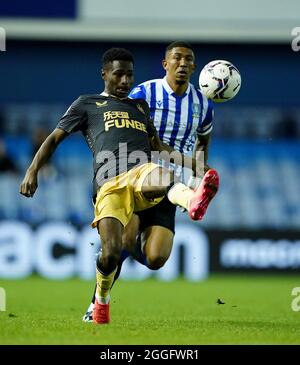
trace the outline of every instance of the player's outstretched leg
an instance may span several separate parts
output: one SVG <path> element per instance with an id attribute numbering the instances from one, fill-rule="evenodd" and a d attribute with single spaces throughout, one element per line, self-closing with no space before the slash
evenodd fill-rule
<path id="1" fill-rule="evenodd" d="M 217 192 L 219 185 L 219 177 L 217 171 L 213 169 L 209 169 L 206 173 L 203 178 L 199 187 L 195 191 L 191 189 L 185 185 L 181 183 L 176 183 L 169 188 L 167 196 L 171 203 L 178 205 L 188 210 L 191 219 L 196 220 L 201 220 L 205 213 L 210 202 Z"/>
<path id="2" fill-rule="evenodd" d="M 217 172 L 215 169 L 211 169 L 206 172 L 203 178 L 200 185 L 191 198 L 190 198 L 188 210 L 191 219 L 196 220 L 201 220 L 205 214 L 207 209 L 210 202 L 216 194 L 218 190 L 219 186 L 219 177 Z"/>

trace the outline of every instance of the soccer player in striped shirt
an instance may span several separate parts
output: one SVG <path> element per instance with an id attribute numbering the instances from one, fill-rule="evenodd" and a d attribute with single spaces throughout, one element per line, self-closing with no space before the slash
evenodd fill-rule
<path id="1" fill-rule="evenodd" d="M 143 99 L 147 101 L 152 119 L 161 139 L 170 152 L 175 150 L 188 155 L 193 151 L 193 155 L 197 158 L 197 152 L 202 152 L 200 157 L 204 159 L 205 171 L 210 169 L 207 164 L 208 156 L 208 150 L 212 128 L 213 112 L 213 103 L 190 83 L 190 78 L 196 67 L 195 58 L 191 45 L 181 41 L 176 41 L 167 46 L 164 59 L 162 63 L 166 73 L 164 78 L 147 81 L 139 85 L 132 90 L 129 96 L 135 99 Z M 175 230 L 175 219 L 176 207 L 166 199 L 163 200 L 153 208 L 135 214 L 125 230 L 123 237 L 123 260 L 130 255 L 138 261 L 154 271 L 161 268 L 169 258 L 171 252 Z M 94 305 L 94 297 L 83 319 L 88 322 L 92 320 L 92 313 Z M 206 208 L 211 200 L 208 195 Z M 118 268 L 118 274 L 120 273 L 122 261 Z"/>

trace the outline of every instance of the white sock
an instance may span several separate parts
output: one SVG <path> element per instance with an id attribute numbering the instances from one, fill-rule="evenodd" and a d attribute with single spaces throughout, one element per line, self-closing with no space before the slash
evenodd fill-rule
<path id="1" fill-rule="evenodd" d="M 98 295 L 96 292 L 95 298 L 99 304 L 108 304 L 110 301 L 110 295 L 106 296 L 107 297 L 98 296 Z"/>
<path id="2" fill-rule="evenodd" d="M 176 205 L 178 205 L 188 210 L 189 203 L 190 199 L 194 192 L 194 191 L 185 185 L 181 183 L 175 183 L 170 189 L 167 195 L 168 198 L 170 202 Z"/>

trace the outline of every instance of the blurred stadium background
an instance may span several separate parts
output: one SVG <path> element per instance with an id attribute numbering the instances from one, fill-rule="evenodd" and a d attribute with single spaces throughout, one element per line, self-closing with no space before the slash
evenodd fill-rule
<path id="1" fill-rule="evenodd" d="M 81 136 L 74 135 L 62 144 L 51 163 L 42 171 L 38 191 L 33 199 L 22 198 L 18 192 L 20 182 L 34 152 L 44 138 L 56 125 L 60 117 L 79 94 L 102 92 L 102 82 L 99 75 L 101 54 L 110 46 L 122 46 L 131 50 L 136 58 L 136 83 L 164 76 L 161 62 L 166 44 L 176 40 L 188 40 L 194 47 L 198 68 L 191 81 L 197 85 L 199 72 L 206 63 L 215 59 L 229 60 L 238 67 L 242 76 L 242 87 L 236 98 L 228 103 L 215 105 L 215 121 L 209 163 L 220 171 L 221 187 L 202 223 L 191 223 L 184 214 L 178 212 L 176 236 L 172 256 L 166 266 L 157 272 L 146 270 L 136 263 L 129 262 L 124 266 L 123 279 L 143 278 L 153 275 L 162 280 L 176 279 L 181 273 L 187 280 L 200 281 L 217 272 L 226 273 L 270 272 L 300 274 L 300 126 L 299 75 L 300 53 L 292 50 L 292 29 L 299 26 L 300 2 L 295 0 L 286 3 L 269 0 L 245 2 L 234 0 L 219 3 L 196 0 L 190 0 L 184 3 L 174 0 L 142 2 L 136 0 L 107 2 L 92 0 L 62 0 L 54 6 L 53 2 L 29 0 L 25 2 L 0 2 L 0 25 L 6 33 L 6 51 L 0 51 L 0 192 L 0 279 L 21 279 L 36 273 L 46 278 L 61 279 L 76 277 L 91 280 L 94 276 L 94 254 L 98 248 L 98 237 L 89 225 L 93 215 L 91 200 L 91 156 Z"/>

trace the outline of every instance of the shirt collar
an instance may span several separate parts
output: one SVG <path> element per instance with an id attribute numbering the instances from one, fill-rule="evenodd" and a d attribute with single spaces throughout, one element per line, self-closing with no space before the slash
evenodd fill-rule
<path id="1" fill-rule="evenodd" d="M 125 100 L 130 99 L 128 97 L 124 98 L 118 98 L 117 96 L 111 95 L 110 95 L 104 91 L 99 95 L 107 97 L 111 97 L 121 100 Z"/>
<path id="2" fill-rule="evenodd" d="M 162 79 L 162 82 L 163 86 L 168 93 L 169 94 L 170 94 L 176 97 L 182 98 L 186 96 L 188 94 L 189 94 L 191 86 L 190 87 L 190 82 L 188 85 L 187 89 L 184 94 L 183 94 L 180 96 L 176 94 L 170 86 L 167 81 L 166 76 Z"/>

